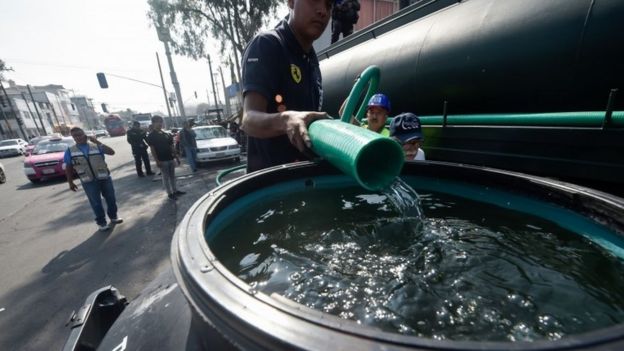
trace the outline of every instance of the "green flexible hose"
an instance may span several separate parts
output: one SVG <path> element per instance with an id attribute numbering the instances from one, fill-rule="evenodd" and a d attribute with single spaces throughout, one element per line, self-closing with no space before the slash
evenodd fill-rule
<path id="1" fill-rule="evenodd" d="M 312 144 L 312 150 L 344 173 L 353 177 L 360 185 L 366 189 L 375 191 L 383 189 L 392 184 L 402 169 L 404 161 L 404 154 L 400 145 L 392 139 L 371 131 L 367 129 L 337 120 L 318 120 L 309 125 L 309 133 Z"/>
<path id="2" fill-rule="evenodd" d="M 361 121 L 366 111 L 367 105 L 366 103 L 377 90 L 380 78 L 380 70 L 378 66 L 371 65 L 364 70 L 356 79 L 356 81 L 347 99 L 347 101 L 340 120 L 347 123 L 351 123 L 351 117 L 355 111 L 364 87 L 368 86 L 367 92 L 362 104 L 361 104 L 356 116 L 357 121 Z"/>
<path id="3" fill-rule="evenodd" d="M 583 111 L 579 112 L 563 112 L 541 113 L 507 114 L 481 114 L 459 115 L 451 115 L 447 116 L 447 125 L 495 125 L 518 126 L 558 126 L 581 127 L 601 127 L 605 119 L 605 111 Z M 624 111 L 613 111 L 612 113 L 610 126 L 617 127 L 624 127 Z M 423 125 L 443 125 L 443 116 L 425 116 L 419 117 Z M 387 123 L 391 122 L 390 117 Z"/>

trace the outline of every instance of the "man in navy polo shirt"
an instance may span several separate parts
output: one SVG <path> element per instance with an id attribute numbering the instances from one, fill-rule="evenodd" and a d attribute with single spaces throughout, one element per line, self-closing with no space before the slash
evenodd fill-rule
<path id="1" fill-rule="evenodd" d="M 307 128 L 315 119 L 327 118 L 327 113 L 321 112 L 322 104 L 322 83 L 318 60 L 311 43 L 320 37 L 329 22 L 333 0 L 289 0 L 290 15 L 272 30 L 258 34 L 249 44 L 243 58 L 243 82 L 244 110 L 242 127 L 248 136 L 248 158 L 247 171 L 250 172 L 277 165 L 309 159 L 304 155 L 311 146 Z"/>

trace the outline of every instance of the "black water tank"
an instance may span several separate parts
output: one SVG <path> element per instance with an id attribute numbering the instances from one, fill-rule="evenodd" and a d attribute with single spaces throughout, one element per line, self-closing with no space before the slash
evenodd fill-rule
<path id="1" fill-rule="evenodd" d="M 533 112 L 605 110 L 610 88 L 624 88 L 624 0 L 469 0 L 455 3 L 438 10 L 443 0 L 439 0 L 408 8 L 380 26 L 372 27 L 319 53 L 325 94 L 325 110 L 334 115 L 348 93 L 356 76 L 369 65 L 379 65 L 383 74 L 379 90 L 390 96 L 395 114 L 404 111 L 411 111 L 421 115 L 441 114 L 444 100 L 448 101 L 450 114 L 509 112 Z M 387 32 L 388 27 L 396 26 L 396 22 L 406 22 L 410 15 L 414 20 Z M 624 109 L 624 99 L 620 96 L 616 102 L 615 110 Z M 433 8 L 435 12 L 427 14 L 427 8 Z"/>

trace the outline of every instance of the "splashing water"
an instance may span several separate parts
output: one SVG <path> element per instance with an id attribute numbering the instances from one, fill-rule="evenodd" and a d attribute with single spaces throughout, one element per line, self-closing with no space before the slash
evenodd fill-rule
<path id="1" fill-rule="evenodd" d="M 277 293 L 308 307 L 381 330 L 436 339 L 510 341 L 550 340 L 624 322 L 624 263 L 581 237 L 543 219 L 514 211 L 445 194 L 429 192 L 419 195 L 403 181 L 398 181 L 382 193 L 368 193 L 358 188 L 304 192 L 265 201 L 240 213 L 235 222 L 211 241 L 210 246 L 222 263 L 250 285 L 254 292 Z"/>

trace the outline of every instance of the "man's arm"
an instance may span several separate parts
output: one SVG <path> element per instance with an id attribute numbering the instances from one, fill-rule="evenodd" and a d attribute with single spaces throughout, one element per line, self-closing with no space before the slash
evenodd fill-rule
<path id="1" fill-rule="evenodd" d="M 303 152 L 307 148 L 311 148 L 311 142 L 308 133 L 307 126 L 315 120 L 320 119 L 327 118 L 326 112 L 302 111 L 288 111 L 273 113 L 266 113 L 268 104 L 266 98 L 262 95 L 252 91 L 245 94 L 244 101 L 244 110 L 242 122 L 242 128 L 248 135 L 258 138 L 269 138 L 285 134 L 287 135 L 290 141 L 298 150 Z"/>
<path id="2" fill-rule="evenodd" d="M 72 165 L 70 164 L 66 164 L 65 173 L 66 178 L 69 185 L 70 190 L 75 191 L 77 190 L 77 187 L 73 180 L 73 172 L 74 170 Z"/>
<path id="3" fill-rule="evenodd" d="M 96 137 L 90 136 L 88 140 L 96 144 L 101 150 L 104 154 L 109 155 L 114 155 L 115 153 L 115 151 L 111 148 L 109 146 L 105 145 L 95 138 Z"/>
<path id="4" fill-rule="evenodd" d="M 176 160 L 178 165 L 180 165 L 180 160 L 177 152 L 175 146 L 173 139 L 173 137 L 170 137 L 170 147 L 173 158 Z"/>
<path id="5" fill-rule="evenodd" d="M 69 185 L 70 190 L 75 191 L 77 190 L 77 187 L 73 181 L 73 175 L 74 171 L 73 166 L 71 162 L 70 152 L 68 149 L 65 153 L 64 157 L 65 169 L 65 173 L 66 179 Z"/>
<path id="6" fill-rule="evenodd" d="M 159 160 L 154 146 L 153 145 L 149 145 L 151 154 L 156 163 L 157 167 L 159 167 L 160 169 L 161 165 L 160 160 Z"/>

